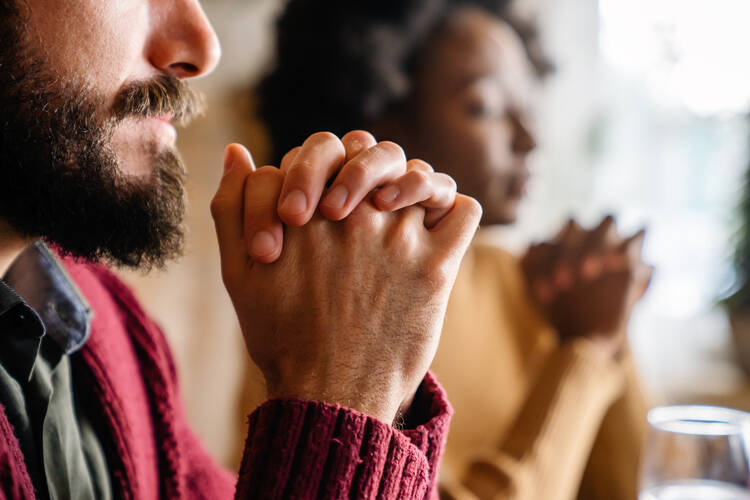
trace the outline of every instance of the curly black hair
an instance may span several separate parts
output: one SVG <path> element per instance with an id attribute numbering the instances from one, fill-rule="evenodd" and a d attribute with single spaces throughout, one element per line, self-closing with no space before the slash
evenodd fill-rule
<path id="1" fill-rule="evenodd" d="M 510 0 L 291 0 L 277 22 L 277 60 L 275 68 L 259 84 L 260 116 L 267 126 L 272 140 L 272 158 L 277 165 L 284 153 L 303 142 L 312 131 L 326 130 L 341 135 L 351 130 L 361 128 L 395 108 L 408 97 L 416 62 L 430 37 L 456 9 L 463 7 L 481 8 L 505 20 L 518 32 L 537 71 L 542 75 L 552 66 L 542 57 L 536 57 L 534 48 L 535 32 L 531 26 L 518 23 L 509 13 Z"/>
<path id="2" fill-rule="evenodd" d="M 18 21 L 18 19 L 13 16 L 18 16 L 19 12 L 19 8 L 15 0 L 0 0 L 0 20 L 11 21 Z M 2 46 L 5 47 L 5 45 Z"/>

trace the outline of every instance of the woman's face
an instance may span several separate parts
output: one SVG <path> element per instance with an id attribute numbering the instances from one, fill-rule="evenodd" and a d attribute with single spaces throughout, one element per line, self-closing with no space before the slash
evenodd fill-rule
<path id="1" fill-rule="evenodd" d="M 406 133 L 410 156 L 420 157 L 431 163 L 436 170 L 446 172 L 454 177 L 461 192 L 475 197 L 484 207 L 483 224 L 508 224 L 516 221 L 518 205 L 524 194 L 529 174 L 525 158 L 536 146 L 528 125 L 529 97 L 534 85 L 533 71 L 521 41 L 510 26 L 494 16 L 475 9 L 466 9 L 458 12 L 431 45 L 416 77 L 412 119 L 417 121 Z"/>

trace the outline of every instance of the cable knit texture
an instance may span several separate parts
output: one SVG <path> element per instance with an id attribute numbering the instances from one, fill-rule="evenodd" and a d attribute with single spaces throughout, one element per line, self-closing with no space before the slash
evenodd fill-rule
<path id="1" fill-rule="evenodd" d="M 221 468 L 211 459 L 187 424 L 180 400 L 175 367 L 164 336 L 124 284 L 103 266 L 62 259 L 64 265 L 94 311 L 91 337 L 82 351 L 72 356 L 73 367 L 95 396 L 103 425 L 101 434 L 117 498 L 140 500 L 177 499 L 325 498 L 410 499 L 436 498 L 437 468 L 444 446 L 452 410 L 436 380 L 428 373 L 415 399 L 409 420 L 418 424 L 403 431 L 353 410 L 320 402 L 297 400 L 269 400 L 249 416 L 248 435 L 239 477 Z M 35 498 L 20 448 L 2 407 L 0 407 L 0 500 L 27 500 Z"/>

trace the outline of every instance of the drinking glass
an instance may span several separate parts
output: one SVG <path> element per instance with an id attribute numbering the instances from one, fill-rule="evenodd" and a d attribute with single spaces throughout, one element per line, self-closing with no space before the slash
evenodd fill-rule
<path id="1" fill-rule="evenodd" d="M 641 469 L 639 500 L 750 500 L 750 470 L 748 458 L 748 446 L 750 434 L 750 414 L 741 411 L 720 407 L 691 405 L 687 406 L 663 406 L 650 410 L 647 417 L 650 427 L 649 437 L 645 448 Z"/>

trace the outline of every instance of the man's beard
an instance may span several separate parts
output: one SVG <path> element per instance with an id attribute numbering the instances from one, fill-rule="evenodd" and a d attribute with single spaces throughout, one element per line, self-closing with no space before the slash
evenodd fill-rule
<path id="1" fill-rule="evenodd" d="M 125 119 L 172 115 L 176 121 L 185 123 L 201 109 L 200 98 L 175 77 L 162 76 L 152 81 L 133 83 L 120 92 L 112 110 L 105 109 L 103 98 L 82 84 L 61 82 L 52 75 L 39 55 L 22 45 L 20 33 L 8 22 L 0 20 L 0 96 L 0 218 L 25 237 L 42 237 L 64 253 L 85 259 L 140 269 L 161 268 L 169 260 L 181 255 L 184 240 L 185 182 L 184 167 L 175 149 L 165 147 L 148 151 L 153 161 L 150 175 L 135 177 L 124 173 L 110 141 L 116 125 Z"/>

